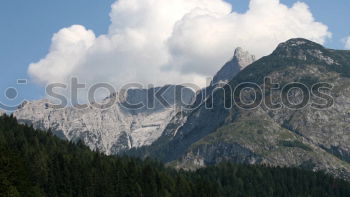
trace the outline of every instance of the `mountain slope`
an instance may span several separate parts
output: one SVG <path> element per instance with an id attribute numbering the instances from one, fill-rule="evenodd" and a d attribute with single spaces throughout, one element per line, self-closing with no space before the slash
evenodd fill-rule
<path id="1" fill-rule="evenodd" d="M 50 129 L 53 133 L 61 138 L 71 141 L 82 141 L 93 150 L 98 150 L 107 154 L 116 154 L 120 151 L 134 147 L 138 147 L 151 144 L 154 141 L 161 135 L 165 127 L 172 118 L 179 110 L 181 106 L 190 103 L 194 95 L 191 90 L 180 86 L 164 86 L 164 87 L 148 89 L 129 89 L 126 95 L 121 95 L 115 94 L 105 99 L 105 103 L 113 102 L 113 106 L 107 108 L 90 106 L 84 109 L 80 109 L 73 107 L 67 107 L 60 110 L 50 106 L 51 101 L 45 100 L 34 101 L 22 104 L 18 110 L 14 112 L 14 115 L 20 122 L 32 125 L 36 128 L 44 130 Z M 164 105 L 154 97 L 148 98 L 151 93 L 165 92 L 162 96 L 169 106 Z M 137 109 L 128 105 L 135 105 L 141 103 L 144 107 Z M 148 99 L 154 99 L 155 102 L 152 107 L 148 105 Z M 178 95 L 182 89 L 181 96 Z"/>
<path id="2" fill-rule="evenodd" d="M 323 170 L 341 177 L 349 178 L 350 172 L 349 156 L 350 150 L 350 132 L 348 125 L 350 106 L 349 96 L 350 92 L 350 51 L 343 51 L 329 50 L 316 43 L 303 39 L 292 39 L 279 45 L 271 55 L 264 57 L 250 65 L 238 74 L 225 88 L 226 92 L 216 91 L 212 98 L 214 105 L 212 109 L 208 109 L 205 104 L 186 115 L 186 122 L 181 125 L 173 135 L 168 136 L 168 141 L 159 145 L 156 141 L 152 146 L 131 152 L 130 154 L 141 156 L 145 155 L 157 157 L 166 162 L 178 160 L 177 165 L 184 168 L 194 168 L 217 163 L 224 160 L 228 160 L 240 163 L 263 164 L 289 166 L 299 166 L 315 170 Z M 310 107 L 312 103 L 319 103 L 324 105 L 326 101 L 313 96 L 306 107 L 296 110 L 285 107 L 273 110 L 267 107 L 264 103 L 255 109 L 247 110 L 234 106 L 230 108 L 225 108 L 225 104 L 229 103 L 236 98 L 232 96 L 232 90 L 243 82 L 255 83 L 264 89 L 264 80 L 267 76 L 274 83 L 278 83 L 281 87 L 275 91 L 268 91 L 264 96 L 264 100 L 272 98 L 273 103 L 281 102 L 280 93 L 285 85 L 292 82 L 302 83 L 312 89 L 312 85 L 318 82 L 326 82 L 334 85 L 330 93 L 334 99 L 334 106 L 321 110 Z M 242 96 L 246 103 L 254 102 L 255 94 L 250 91 L 244 91 Z M 292 102 L 297 103 L 301 98 L 300 92 L 293 92 L 289 95 Z"/>
<path id="3" fill-rule="evenodd" d="M 197 140 L 206 135 L 208 130 L 215 128 L 221 124 L 214 124 L 216 119 L 217 120 L 224 118 L 219 116 L 218 117 L 214 116 L 208 119 L 204 118 L 197 118 L 200 109 L 205 113 L 207 111 L 203 109 L 203 102 L 211 103 L 211 96 L 217 91 L 230 81 L 243 69 L 255 61 L 255 56 L 246 51 L 239 46 L 235 51 L 233 58 L 228 62 L 217 72 L 209 86 L 197 93 L 192 106 L 187 106 L 185 110 L 181 110 L 176 114 L 165 128 L 163 133 L 151 146 L 147 146 L 134 148 L 125 151 L 127 154 L 139 157 L 143 157 L 147 156 L 152 152 L 156 152 L 154 156 L 165 161 L 169 161 L 179 156 L 177 152 L 171 152 L 171 155 L 167 154 L 168 152 L 164 150 L 176 150 L 189 145 L 194 142 L 193 138 L 188 142 L 174 143 L 173 138 L 182 127 L 188 125 L 196 126 L 197 125 L 207 125 L 204 129 L 203 133 L 196 133 L 197 137 L 193 137 Z M 176 147 L 172 147 L 173 143 Z M 190 118 L 195 117 L 193 120 Z M 180 155 L 183 152 L 179 152 Z"/>

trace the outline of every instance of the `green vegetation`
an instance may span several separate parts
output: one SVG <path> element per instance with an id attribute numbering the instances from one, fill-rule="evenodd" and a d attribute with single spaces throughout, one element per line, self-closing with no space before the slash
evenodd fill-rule
<path id="1" fill-rule="evenodd" d="M 312 151 L 312 149 L 308 146 L 299 141 L 281 141 L 279 142 L 281 146 L 290 147 L 295 147 L 300 148 L 306 151 Z"/>
<path id="2" fill-rule="evenodd" d="M 274 127 L 273 123 L 269 121 L 263 119 L 261 116 L 260 119 L 237 119 L 235 123 L 229 124 L 224 126 L 192 145 L 192 148 L 201 145 L 221 143 L 225 142 L 229 144 L 234 143 L 245 145 L 249 145 L 250 147 L 264 147 L 268 146 L 270 147 L 278 143 L 279 140 L 284 141 L 297 139 L 295 134 L 287 130 L 278 127 Z M 255 151 L 262 155 L 265 151 L 260 148 Z M 272 152 L 269 149 L 266 154 Z"/>
<path id="3" fill-rule="evenodd" d="M 295 168 L 274 168 L 259 166 L 238 165 L 226 163 L 192 172 L 176 171 L 172 169 L 165 168 L 161 163 L 148 159 L 144 161 L 127 157 L 112 157 L 91 151 L 81 143 L 74 144 L 61 140 L 49 133 L 36 130 L 30 127 L 19 125 L 14 117 L 2 116 L 0 120 L 0 196 L 6 197 L 31 196 L 36 197 L 47 196 L 52 197 L 61 196 L 67 197 L 72 196 L 76 197 L 139 196 L 161 197 L 172 196 L 211 196 L 215 197 L 226 196 L 240 196 L 244 197 L 257 196 L 261 197 L 280 196 L 292 197 L 301 196 L 345 196 L 350 196 L 350 184 L 342 180 L 336 179 L 321 172 L 316 173 Z"/>

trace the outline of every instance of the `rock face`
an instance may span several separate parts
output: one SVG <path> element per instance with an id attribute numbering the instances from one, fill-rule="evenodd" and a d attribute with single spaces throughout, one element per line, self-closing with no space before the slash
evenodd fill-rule
<path id="1" fill-rule="evenodd" d="M 231 61 L 227 62 L 222 68 L 214 77 L 212 82 L 209 86 L 197 93 L 192 106 L 188 107 L 184 110 L 180 111 L 176 114 L 165 128 L 163 135 L 150 146 L 127 151 L 126 154 L 127 154 L 139 157 L 152 156 L 165 161 L 172 161 L 181 155 L 186 148 L 196 141 L 209 134 L 214 129 L 218 127 L 223 123 L 223 119 L 226 117 L 226 113 L 218 113 L 214 115 L 211 115 L 211 111 L 205 108 L 206 103 L 212 103 L 216 105 L 220 103 L 219 99 L 212 99 L 211 97 L 214 92 L 217 91 L 230 81 L 243 69 L 255 61 L 255 56 L 239 47 L 235 51 L 234 55 Z M 173 150 L 170 154 L 165 153 L 163 156 L 163 149 Z M 189 132 L 195 130 L 197 131 L 197 127 L 200 127 L 198 132 Z M 217 98 L 219 95 L 213 95 Z"/>
<path id="2" fill-rule="evenodd" d="M 30 124 L 37 128 L 46 130 L 50 129 L 56 135 L 62 138 L 71 141 L 76 141 L 81 140 L 93 150 L 98 150 L 107 154 L 116 154 L 120 151 L 134 147 L 149 145 L 160 137 L 165 127 L 182 106 L 190 103 L 195 93 L 186 88 L 179 86 L 166 86 L 161 88 L 147 89 L 132 89 L 128 90 L 127 94 L 120 97 L 116 94 L 112 95 L 104 100 L 104 104 L 110 101 L 116 101 L 114 105 L 106 109 L 102 106 L 98 107 L 89 106 L 88 108 L 80 109 L 69 107 L 61 109 L 56 109 L 50 106 L 50 102 L 47 100 L 36 101 L 22 104 L 14 115 L 20 122 Z M 164 92 L 163 97 L 167 104 L 164 106 L 160 99 L 157 100 L 156 97 L 150 97 L 150 95 Z M 142 104 L 145 106 L 136 108 L 136 104 Z M 154 105 L 148 102 L 154 99 Z M 181 96 L 184 103 L 181 103 Z M 180 96 L 181 89 L 183 90 Z"/>
<path id="3" fill-rule="evenodd" d="M 48 100 L 42 100 L 30 102 L 22 104 L 14 114 L 20 122 L 33 125 L 36 128 L 47 130 L 50 129 L 56 135 L 63 139 L 71 141 L 76 141 L 81 140 L 93 150 L 98 150 L 107 154 L 116 154 L 129 149 L 150 145 L 161 136 L 172 136 L 177 131 L 172 128 L 179 127 L 186 122 L 188 112 L 181 110 L 181 107 L 189 105 L 195 97 L 195 93 L 186 88 L 179 86 L 164 86 L 166 87 L 151 89 L 133 89 L 128 91 L 126 95 L 122 95 L 115 94 L 105 99 L 106 103 L 118 97 L 118 101 L 111 107 L 107 109 L 92 107 L 79 110 L 72 107 L 61 109 L 51 108 Z M 222 68 L 214 78 L 214 80 L 226 82 L 232 79 L 238 72 L 249 64 L 254 61 L 254 57 L 247 52 L 237 47 L 233 59 Z M 153 93 L 162 92 L 166 88 L 164 95 L 164 99 L 169 105 L 164 106 L 162 101 L 157 100 L 151 108 L 143 107 L 136 109 L 128 107 L 127 103 L 132 104 L 137 104 L 141 103 L 145 105 L 149 103 L 149 94 Z M 215 86 L 211 86 L 207 88 L 210 92 Z M 182 89 L 186 90 L 179 95 Z"/>
<path id="4" fill-rule="evenodd" d="M 217 73 L 214 77 L 212 83 L 213 84 L 217 84 L 221 82 L 227 82 L 232 80 L 235 75 L 236 75 L 247 66 L 251 64 L 256 61 L 255 56 L 250 54 L 249 52 L 244 50 L 240 47 L 238 47 L 235 51 L 234 56 L 231 61 L 227 62 Z"/>
<path id="5" fill-rule="evenodd" d="M 304 108 L 293 109 L 283 104 L 280 108 L 272 109 L 264 102 L 257 107 L 249 110 L 237 107 L 237 103 L 253 103 L 256 95 L 253 91 L 243 91 L 239 100 L 229 91 L 216 91 L 209 101 L 213 100 L 214 105 L 208 108 L 204 103 L 194 110 L 188 112 L 179 119 L 186 120 L 179 127 L 169 126 L 168 137 L 163 136 L 159 138 L 164 142 L 156 141 L 150 146 L 129 152 L 139 156 L 153 156 L 178 167 L 192 169 L 225 161 L 231 161 L 239 163 L 260 164 L 301 167 L 313 170 L 322 170 L 343 178 L 350 178 L 350 131 L 349 127 L 350 115 L 350 51 L 341 51 L 326 49 L 320 45 L 304 39 L 292 39 L 279 45 L 271 55 L 264 57 L 250 65 L 233 78 L 225 89 L 232 90 L 243 82 L 255 83 L 264 89 L 265 85 L 264 80 L 266 76 L 279 85 L 276 90 L 267 89 L 262 96 L 263 101 L 271 101 L 275 103 L 282 103 L 281 93 L 286 84 L 296 82 L 304 84 L 310 92 L 316 90 L 313 85 L 320 82 L 325 82 L 334 86 L 331 90 L 322 89 L 323 93 L 332 97 L 321 98 L 312 93 Z M 287 93 L 290 102 L 295 105 L 300 103 L 303 99 L 303 94 L 295 90 Z M 330 102 L 331 106 L 323 109 L 315 108 L 315 103 L 325 106 Z M 234 101 L 238 101 L 228 108 L 225 103 Z"/>

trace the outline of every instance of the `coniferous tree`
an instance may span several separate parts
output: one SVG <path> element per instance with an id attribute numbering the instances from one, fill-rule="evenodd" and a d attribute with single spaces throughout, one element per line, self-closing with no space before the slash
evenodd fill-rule
<path id="1" fill-rule="evenodd" d="M 91 151 L 81 142 L 74 143 L 61 140 L 47 132 L 39 131 L 27 126 L 17 124 L 16 118 L 5 116 L 0 117 L 0 196 L 8 197 L 12 196 L 31 197 L 119 197 L 145 197 L 149 196 L 156 197 L 166 197 L 209 196 L 218 197 L 223 196 L 244 197 L 248 196 L 267 197 L 273 196 L 300 197 L 314 196 L 321 197 L 325 196 L 344 197 L 350 196 L 350 184 L 346 181 L 334 178 L 322 172 L 314 172 L 293 168 L 277 168 L 262 166 L 255 166 L 227 163 L 223 163 L 216 166 L 201 169 L 194 172 L 178 171 L 164 167 L 162 163 L 149 159 L 143 160 L 127 157 L 106 156 L 100 153 Z"/>

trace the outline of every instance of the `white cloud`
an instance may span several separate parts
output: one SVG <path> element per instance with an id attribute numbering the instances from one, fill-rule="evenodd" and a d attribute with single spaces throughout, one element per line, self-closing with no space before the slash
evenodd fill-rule
<path id="1" fill-rule="evenodd" d="M 74 72 L 75 67 L 81 63 L 86 57 L 86 53 L 90 47 L 92 47 L 95 43 L 95 34 L 90 30 L 86 30 L 85 27 L 78 25 L 74 25 L 69 28 L 62 29 L 57 33 L 53 36 L 52 41 L 50 52 L 46 57 L 37 63 L 30 65 L 29 69 L 29 73 L 41 82 L 61 82 Z"/>
<path id="2" fill-rule="evenodd" d="M 345 49 L 350 49 L 350 36 L 344 39 L 345 45 Z"/>
<path id="3" fill-rule="evenodd" d="M 212 76 L 233 54 L 234 48 L 241 46 L 247 49 L 259 57 L 269 54 L 279 43 L 295 37 L 302 37 L 322 43 L 331 35 L 325 25 L 316 21 L 305 3 L 296 3 L 290 8 L 282 4 L 277 0 L 251 0 L 248 11 L 242 15 L 232 10 L 232 5 L 222 0 L 119 0 L 114 3 L 110 14 L 111 22 L 108 34 L 96 37 L 93 31 L 79 25 L 75 25 L 61 30 L 53 36 L 50 52 L 45 58 L 29 66 L 29 74 L 35 79 L 44 84 L 55 82 L 65 82 L 72 76 L 76 76 L 81 80 L 89 83 L 98 82 L 109 82 L 119 86 L 127 82 L 153 83 L 157 85 L 194 82 L 203 86 L 206 76 Z"/>

